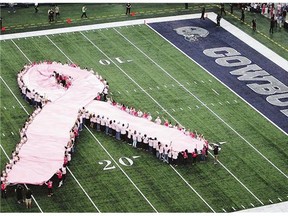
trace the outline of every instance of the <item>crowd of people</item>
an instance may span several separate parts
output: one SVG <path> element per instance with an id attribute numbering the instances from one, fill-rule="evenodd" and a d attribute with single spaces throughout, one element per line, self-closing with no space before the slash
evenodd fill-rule
<path id="1" fill-rule="evenodd" d="M 124 112 L 128 113 L 133 116 L 147 119 L 148 121 L 152 121 L 156 124 L 161 125 L 178 130 L 183 132 L 183 134 L 192 138 L 205 141 L 205 144 L 201 150 L 199 151 L 195 148 L 193 152 L 188 152 L 188 150 L 183 151 L 179 152 L 172 148 L 171 144 L 165 144 L 158 140 L 157 137 L 150 137 L 149 135 L 141 133 L 141 131 L 137 131 L 132 128 L 129 124 L 125 124 L 115 119 L 111 119 L 107 116 L 104 116 L 99 113 L 87 113 L 84 106 L 79 112 L 82 117 L 82 121 L 80 119 L 80 124 L 83 122 L 88 125 L 92 128 L 99 132 L 105 133 L 105 134 L 115 138 L 116 140 L 121 141 L 127 143 L 135 148 L 147 151 L 156 156 L 159 160 L 176 166 L 182 164 L 189 164 L 191 161 L 193 165 L 198 161 L 206 161 L 208 154 L 208 141 L 204 138 L 203 134 L 198 134 L 197 131 L 193 132 L 178 124 L 172 125 L 172 123 L 166 119 L 161 119 L 159 116 L 153 120 L 152 115 L 148 112 L 142 111 L 133 107 L 129 107 L 115 101 L 111 97 L 107 97 L 107 102 L 116 107 Z M 104 100 L 104 97 L 99 97 L 99 100 Z"/>
<path id="2" fill-rule="evenodd" d="M 156 124 L 182 131 L 183 135 L 200 140 L 204 140 L 205 144 L 199 152 L 195 147 L 194 152 L 183 151 L 179 152 L 172 149 L 171 144 L 163 143 L 155 137 L 151 137 L 146 134 L 142 134 L 141 131 L 136 131 L 127 124 L 123 124 L 115 119 L 111 119 L 100 114 L 91 113 L 83 107 L 78 112 L 77 118 L 70 131 L 70 138 L 67 144 L 64 148 L 63 161 L 62 165 L 48 181 L 43 183 L 47 186 L 49 198 L 53 195 L 53 184 L 61 187 L 65 182 L 67 171 L 67 167 L 71 162 L 72 156 L 75 150 L 75 145 L 84 124 L 96 130 L 112 137 L 119 141 L 125 142 L 134 147 L 150 153 L 154 155 L 160 160 L 164 162 L 175 166 L 190 163 L 194 164 L 198 161 L 203 162 L 207 160 L 208 154 L 208 141 L 204 138 L 203 134 L 198 134 L 197 131 L 193 132 L 177 123 L 174 125 L 166 119 L 162 119 L 158 116 L 154 120 L 149 112 L 144 112 L 134 107 L 129 107 L 115 101 L 110 97 L 108 97 L 109 83 L 100 75 L 92 69 L 89 71 L 94 74 L 104 85 L 103 91 L 97 95 L 95 99 L 105 101 L 115 107 L 138 118 L 144 118 L 148 121 L 152 121 Z M 17 80 L 22 96 L 28 103 L 36 108 L 34 112 L 29 116 L 20 131 L 20 141 L 16 146 L 15 150 L 11 152 L 10 158 L 1 174 L 1 198 L 7 198 L 7 187 L 9 184 L 7 177 L 15 164 L 21 160 L 19 153 L 23 145 L 27 142 L 28 138 L 26 132 L 29 126 L 47 103 L 51 102 L 35 91 L 28 89 L 23 80 L 23 75 L 27 72 L 29 68 L 42 63 L 50 64 L 55 63 L 50 61 L 38 62 L 34 62 L 27 65 L 19 72 Z M 55 83 L 60 86 L 66 89 L 71 86 L 73 79 L 72 77 L 54 71 L 51 75 L 55 77 Z M 27 208 L 31 208 L 31 198 L 32 194 L 31 190 L 27 190 L 26 195 L 27 203 L 26 201 Z M 23 191 L 23 187 L 17 185 L 17 199 L 20 204 L 23 200 L 19 191 Z M 75 64 L 67 64 L 72 67 L 80 67 Z M 88 68 L 83 68 L 87 70 Z"/>

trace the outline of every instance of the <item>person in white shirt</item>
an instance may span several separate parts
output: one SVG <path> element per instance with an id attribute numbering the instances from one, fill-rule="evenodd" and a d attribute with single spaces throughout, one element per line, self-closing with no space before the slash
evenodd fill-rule
<path id="1" fill-rule="evenodd" d="M 132 130 L 129 128 L 127 132 L 127 141 L 129 145 L 132 145 Z"/>
<path id="2" fill-rule="evenodd" d="M 124 142 L 126 139 L 126 129 L 127 129 L 124 124 L 122 124 L 121 131 L 121 140 Z"/>
<path id="3" fill-rule="evenodd" d="M 148 142 L 149 144 L 148 138 L 146 134 L 144 134 L 143 139 L 143 149 L 146 151 L 148 151 Z"/>
<path id="4" fill-rule="evenodd" d="M 109 118 L 108 116 L 105 122 L 105 134 L 108 135 L 109 135 Z"/>
<path id="5" fill-rule="evenodd" d="M 105 132 L 106 119 L 105 119 L 103 115 L 100 122 L 101 130 L 101 132 Z"/>
<path id="6" fill-rule="evenodd" d="M 157 150 L 158 146 L 157 148 L 158 144 L 158 141 L 156 137 L 155 137 L 153 141 L 153 155 L 157 156 L 156 155 Z"/>
<path id="7" fill-rule="evenodd" d="M 138 138 L 137 134 L 136 129 L 132 135 L 133 147 L 136 148 L 137 146 L 137 136 Z"/>
<path id="8" fill-rule="evenodd" d="M 120 138 L 121 134 L 121 125 L 119 121 L 116 125 L 115 129 L 116 133 L 115 137 L 117 140 L 121 140 L 121 136 Z"/>
<path id="9" fill-rule="evenodd" d="M 159 116 L 155 119 L 155 123 L 159 125 L 161 124 L 161 120 Z"/>
<path id="10" fill-rule="evenodd" d="M 140 132 L 139 133 L 137 137 L 137 148 L 143 148 L 143 142 L 142 144 L 143 138 Z"/>
<path id="11" fill-rule="evenodd" d="M 153 140 L 154 142 L 153 138 L 149 137 L 148 142 L 149 148 L 149 152 L 152 153 L 153 147 Z"/>

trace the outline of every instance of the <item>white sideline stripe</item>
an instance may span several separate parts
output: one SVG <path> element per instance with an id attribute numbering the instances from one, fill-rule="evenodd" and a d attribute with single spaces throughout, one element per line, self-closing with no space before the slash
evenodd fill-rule
<path id="1" fill-rule="evenodd" d="M 8 88 L 9 90 L 15 98 L 20 105 L 25 111 L 28 115 L 29 115 L 29 114 L 25 108 L 17 98 L 10 88 L 1 76 L 0 77 L 1 79 Z M 20 51 L 31 64 L 31 61 L 29 59 L 24 53 L 17 45 L 13 40 L 11 40 Z M 81 185 L 81 188 L 90 201 L 92 201 L 93 206 L 97 206 L 95 204 L 91 199 L 87 193 L 83 188 Z M 76 179 L 74 175 L 73 175 L 71 171 L 69 171 L 74 177 L 74 179 Z M 52 42 L 48 36 L 46 36 L 51 42 Z M 77 183 L 79 184 L 80 187 L 80 184 L 77 179 Z M 96 209 L 100 212 L 98 208 L 96 207 Z M 67 58 L 70 60 L 68 57 Z"/>
<path id="2" fill-rule="evenodd" d="M 101 32 L 101 29 L 105 29 L 115 27 L 126 27 L 134 25 L 143 25 L 144 21 L 152 23 L 153 22 L 161 22 L 169 20 L 171 21 L 176 20 L 199 18 L 201 14 L 190 14 L 188 15 L 170 16 L 166 17 L 162 17 L 145 19 L 141 19 L 125 21 L 106 23 L 89 25 L 79 26 L 74 27 L 60 28 L 45 30 L 36 31 L 10 34 L 0 35 L 0 40 L 15 39 L 28 37 L 39 36 L 37 37 L 48 35 L 64 33 L 73 33 L 82 31 L 93 30 L 99 29 Z"/>
<path id="3" fill-rule="evenodd" d="M 180 177 L 195 193 L 207 206 L 211 209 L 213 213 L 216 213 L 214 209 L 208 204 L 196 190 L 189 184 L 177 170 L 171 165 L 170 166 Z"/>
<path id="4" fill-rule="evenodd" d="M 100 214 L 101 212 L 97 206 L 95 204 L 88 194 L 86 192 L 82 186 L 74 175 L 70 170 L 68 166 L 67 169 L 74 179 L 85 194 L 96 209 Z"/>
<path id="5" fill-rule="evenodd" d="M 144 90 L 135 80 L 131 77 L 119 66 L 105 53 L 97 46 L 82 32 L 80 32 L 83 36 L 84 37 L 98 50 L 110 61 L 123 73 L 136 85 L 148 96 L 165 112 L 176 122 L 180 124 L 166 109 L 165 111 L 165 108 L 154 99 L 150 94 L 145 91 Z M 205 199 L 201 198 L 202 199 L 204 200 Z"/>
<path id="6" fill-rule="evenodd" d="M 108 155 L 115 163 L 123 173 L 129 180 L 133 185 L 139 192 L 143 197 L 149 204 L 153 209 L 154 211 L 158 213 L 158 211 L 156 209 L 145 196 L 135 184 L 130 178 L 119 165 L 110 154 L 104 147 L 100 142 L 89 129 L 86 125 L 84 125 L 88 130 L 90 133 L 94 138 L 101 146 Z M 58 47 L 46 34 L 46 36 L 60 52 L 68 59 L 69 59 L 69 61 L 73 63 L 73 61 Z M 79 32 L 83 35 L 85 35 L 81 32 Z"/>
<path id="7" fill-rule="evenodd" d="M 36 200 L 33 194 L 32 196 L 31 196 L 33 200 L 37 206 L 41 213 L 43 213 L 43 211 Z M 3 152 L 9 161 L 9 156 L 7 154 L 5 150 L 0 143 L 0 146 Z M 24 185 L 27 190 L 28 188 L 26 184 L 25 183 Z"/>
<path id="8" fill-rule="evenodd" d="M 178 84 L 182 84 L 180 82 L 173 77 L 167 72 L 159 65 L 152 59 L 148 56 L 141 50 L 130 41 L 117 30 L 114 28 L 115 31 L 128 41 L 138 50 L 160 68 Z M 91 43 L 102 53 L 114 64 L 131 80 L 140 88 L 143 89 L 136 81 L 132 78 L 121 68 L 117 65 L 101 50 L 88 38 L 85 36 L 90 42 Z M 221 163 L 220 163 L 239 183 L 253 196 L 263 205 L 264 205 L 262 201 L 254 194 L 253 195 L 252 191 L 247 188 L 231 171 Z M 204 106 L 213 112 L 209 107 L 207 107 L 205 103 L 204 103 L 183 86 L 184 90 L 185 89 L 194 97 Z M 163 107 L 149 94 L 145 92 L 149 97 L 163 109 Z M 181 123 L 174 118 L 171 114 L 166 111 L 165 112 L 177 122 L 182 125 Z M 84 35 L 82 32 L 81 34 L 84 36 Z M 197 104 L 196 106 L 198 107 Z M 222 118 L 221 120 L 223 121 Z M 209 153 L 211 154 L 210 151 Z"/>
<path id="9" fill-rule="evenodd" d="M 288 179 L 288 175 L 287 175 L 279 168 L 265 156 L 247 140 L 239 133 L 233 128 L 217 114 L 210 108 L 208 106 L 204 105 L 208 110 L 236 134 L 243 140 L 259 154 L 276 169 L 283 175 Z M 222 82 L 202 66 L 193 59 L 186 54 L 172 43 L 152 28 L 149 26 L 150 30 L 151 29 L 173 46 L 178 50 L 189 58 L 198 65 L 204 70 L 216 79 L 230 90 L 233 92 L 240 98 L 244 101 L 251 107 L 263 116 L 268 120 L 275 126 L 285 134 L 288 135 L 287 133 L 278 126 L 250 104 Z M 151 61 L 156 65 L 171 78 L 176 82 L 179 84 L 182 84 L 165 70 L 146 54 L 124 36 L 118 31 L 116 30 L 120 35 L 124 38 L 132 45 L 137 49 Z M 184 86 L 181 87 L 197 100 L 201 103 L 203 104 L 203 103 L 200 99 Z"/>
<path id="10" fill-rule="evenodd" d="M 89 128 L 85 125 L 84 125 L 85 127 L 93 137 L 103 149 L 111 159 L 117 166 L 127 178 L 138 191 L 142 196 L 148 203 L 153 209 L 157 214 L 158 212 L 157 210 L 146 197 L 137 186 L 126 173 L 117 162 L 110 154 L 97 138 L 96 138 Z"/>

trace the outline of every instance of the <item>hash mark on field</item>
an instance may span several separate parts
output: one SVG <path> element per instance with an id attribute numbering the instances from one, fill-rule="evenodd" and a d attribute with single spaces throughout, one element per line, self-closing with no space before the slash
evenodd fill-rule
<path id="1" fill-rule="evenodd" d="M 189 84 L 190 86 L 189 82 L 186 82 L 188 86 Z"/>
<path id="2" fill-rule="evenodd" d="M 165 88 L 168 88 L 166 87 L 168 86 L 164 85 Z"/>
<path id="3" fill-rule="evenodd" d="M 235 103 L 238 103 L 237 100 L 234 100 Z"/>
<path id="4" fill-rule="evenodd" d="M 223 105 L 221 104 L 223 103 L 219 102 L 220 105 Z"/>
<path id="5" fill-rule="evenodd" d="M 130 91 L 126 90 L 127 93 L 130 93 L 128 92 Z"/>
<path id="6" fill-rule="evenodd" d="M 215 106 L 213 105 L 215 104 L 211 103 L 212 106 Z"/>
<path id="7" fill-rule="evenodd" d="M 180 110 L 184 110 L 181 108 L 180 106 Z"/>
<path id="8" fill-rule="evenodd" d="M 13 134 L 15 133 L 11 132 L 12 135 L 15 135 Z"/>
<path id="9" fill-rule="evenodd" d="M 269 202 L 273 204 L 273 201 L 269 199 Z"/>
<path id="10" fill-rule="evenodd" d="M 252 204 L 254 203 L 250 203 L 252 207 L 256 207 Z"/>
<path id="11" fill-rule="evenodd" d="M 175 87 L 173 83 L 172 86 L 173 87 Z"/>
<path id="12" fill-rule="evenodd" d="M 189 105 L 188 108 L 189 109 L 191 110 L 191 107 Z"/>
<path id="13" fill-rule="evenodd" d="M 197 104 L 196 106 L 197 110 L 199 107 Z"/>
<path id="14" fill-rule="evenodd" d="M 161 89 L 157 86 L 156 87 L 157 89 Z"/>
<path id="15" fill-rule="evenodd" d="M 134 88 L 134 92 L 137 92 L 136 88 L 135 90 Z"/>
<path id="16" fill-rule="evenodd" d="M 5 137 L 5 134 L 3 132 L 2 135 L 3 136 Z"/>
<path id="17" fill-rule="evenodd" d="M 14 110 L 15 108 L 15 106 L 11 106 L 13 107 Z"/>
<path id="18" fill-rule="evenodd" d="M 235 212 L 237 210 L 232 206 L 232 208 Z"/>
<path id="19" fill-rule="evenodd" d="M 212 89 L 212 91 L 218 95 L 220 95 L 216 90 Z"/>
<path id="20" fill-rule="evenodd" d="M 111 95 L 114 95 L 112 94 L 114 93 L 110 92 Z"/>
<path id="21" fill-rule="evenodd" d="M 133 159 L 139 158 L 141 156 L 132 156 Z"/>
<path id="22" fill-rule="evenodd" d="M 196 83 L 198 82 L 194 81 L 195 84 L 198 84 Z"/>
<path id="23" fill-rule="evenodd" d="M 222 209 L 226 214 L 226 211 L 223 207 Z"/>
<path id="24" fill-rule="evenodd" d="M 282 202 L 282 199 L 278 197 L 278 200 Z"/>
<path id="25" fill-rule="evenodd" d="M 172 107 L 172 111 L 175 112 L 175 111 Z"/>
<path id="26" fill-rule="evenodd" d="M 231 103 L 229 101 L 225 101 L 229 104 Z"/>
<path id="27" fill-rule="evenodd" d="M 242 208 L 245 209 L 245 206 L 241 205 Z"/>
<path id="28" fill-rule="evenodd" d="M 201 81 L 202 83 L 206 83 L 202 80 Z"/>
<path id="29" fill-rule="evenodd" d="M 4 106 L 5 111 L 6 109 L 6 107 Z"/>
<path id="30" fill-rule="evenodd" d="M 117 92 L 120 94 L 121 94 L 119 91 Z"/>
<path id="31" fill-rule="evenodd" d="M 156 111 L 157 114 L 160 114 L 158 113 L 160 112 Z"/>
<path id="32" fill-rule="evenodd" d="M 212 82 L 209 78 L 209 82 L 211 82 L 212 84 Z"/>
<path id="33" fill-rule="evenodd" d="M 150 90 L 153 90 L 151 89 L 153 88 L 149 87 Z"/>

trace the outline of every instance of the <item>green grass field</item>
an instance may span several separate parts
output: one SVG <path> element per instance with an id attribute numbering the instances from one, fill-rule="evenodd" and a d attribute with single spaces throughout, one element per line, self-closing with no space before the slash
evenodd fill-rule
<path id="1" fill-rule="evenodd" d="M 220 164 L 214 166 L 211 154 L 207 163 L 199 163 L 195 166 L 179 166 L 174 168 L 157 160 L 154 156 L 142 151 L 134 149 L 126 144 L 117 142 L 112 138 L 86 128 L 81 132 L 71 164 L 69 168 L 73 174 L 69 172 L 64 186 L 54 190 L 54 197 L 48 198 L 46 186 L 31 186 L 34 196 L 43 212 L 98 212 L 94 205 L 102 212 L 175 212 L 227 212 L 260 206 L 288 200 L 287 193 L 288 189 L 287 178 L 261 156 L 260 151 L 264 155 L 277 167 L 287 174 L 288 154 L 288 137 L 225 87 L 151 30 L 145 24 L 120 28 L 71 33 L 66 34 L 1 41 L 1 126 L 1 171 L 7 160 L 4 151 L 9 155 L 19 140 L 19 130 L 27 118 L 27 114 L 10 92 L 5 82 L 28 112 L 32 113 L 32 108 L 21 98 L 16 79 L 17 72 L 29 61 L 48 60 L 66 62 L 68 58 L 83 67 L 92 68 L 108 80 L 113 99 L 122 103 L 151 112 L 153 117 L 160 115 L 175 123 L 175 119 L 186 127 L 204 134 L 205 138 L 212 142 L 227 141 L 220 153 Z M 9 188 L 7 200 L 1 199 L 1 212 L 40 212 L 39 208 L 33 203 L 33 208 L 27 211 L 24 206 L 17 204 L 14 188 Z M 212 113 L 164 72 L 160 66 L 209 107 L 237 132 L 238 134 L 224 124 Z M 133 166 L 124 166 L 118 161 L 122 157 L 133 158 L 133 156 L 141 156 L 133 160 Z M 103 170 L 104 166 L 98 163 L 102 160 L 110 160 L 115 168 L 110 170 Z M 122 37 L 118 32 L 122 34 L 158 64 L 155 64 Z M 114 60 L 117 56 L 133 62 L 121 64 Z M 111 60 L 117 64 L 103 65 L 98 62 L 102 59 Z M 284 50 L 278 53 L 285 58 L 288 54 Z M 244 31 L 249 32 L 250 26 L 241 26 Z M 273 49 L 278 50 L 278 46 L 272 43 Z M 282 46 L 287 47 L 287 41 L 283 41 Z M 251 146 L 255 147 L 260 152 L 256 152 Z M 220 94 L 213 93 L 212 88 Z M 16 47 L 15 42 L 22 52 Z M 281 32 L 286 36 L 287 32 Z M 92 41 L 87 40 L 84 35 Z"/>

